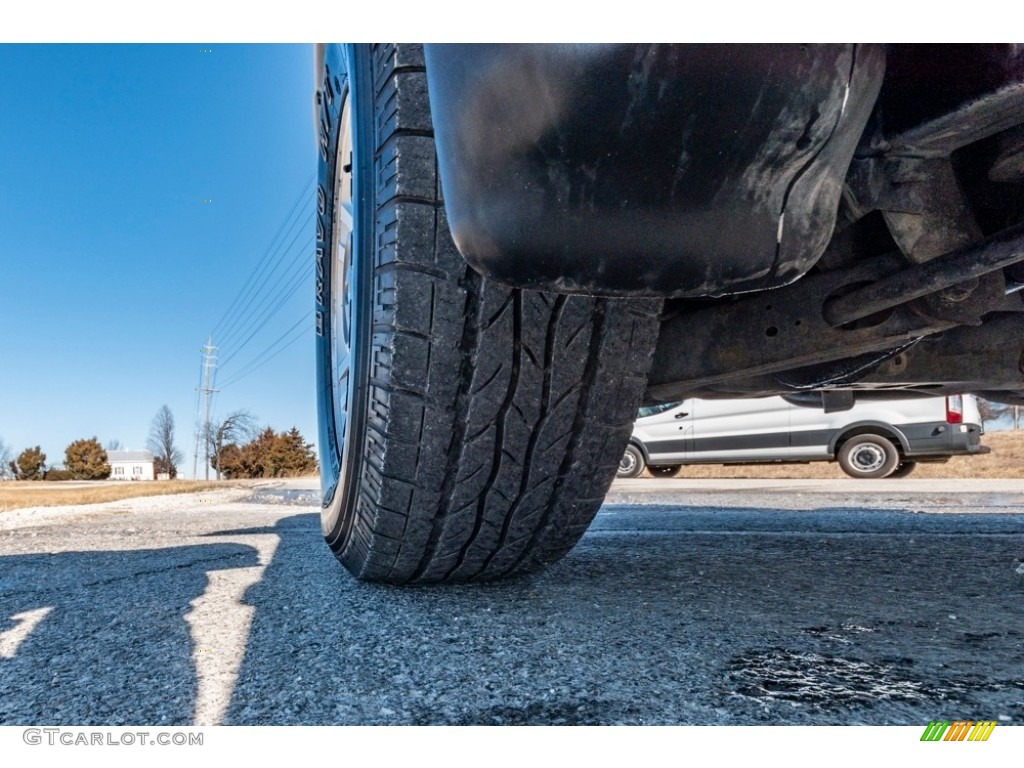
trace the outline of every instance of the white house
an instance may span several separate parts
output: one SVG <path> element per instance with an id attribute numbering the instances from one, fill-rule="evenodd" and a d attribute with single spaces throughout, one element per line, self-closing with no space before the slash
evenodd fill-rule
<path id="1" fill-rule="evenodd" d="M 108 462 L 111 467 L 110 480 L 155 480 L 154 457 L 150 451 L 108 451 Z"/>

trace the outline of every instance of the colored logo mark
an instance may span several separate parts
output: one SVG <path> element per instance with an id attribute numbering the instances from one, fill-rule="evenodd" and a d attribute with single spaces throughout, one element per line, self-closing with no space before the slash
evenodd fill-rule
<path id="1" fill-rule="evenodd" d="M 996 721 L 980 721 L 976 722 L 970 721 L 932 721 L 927 726 L 920 740 L 925 741 L 987 741 L 992 732 L 997 724 Z"/>

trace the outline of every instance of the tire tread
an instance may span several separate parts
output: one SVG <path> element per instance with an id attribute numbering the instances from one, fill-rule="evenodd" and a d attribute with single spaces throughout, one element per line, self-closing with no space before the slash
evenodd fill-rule
<path id="1" fill-rule="evenodd" d="M 485 580 L 536 570 L 567 553 L 589 525 L 613 479 L 642 394 L 659 325 L 659 300 L 625 301 L 541 293 L 510 288 L 482 278 L 466 266 L 451 240 L 441 199 L 426 93 L 422 52 L 418 46 L 390 45 L 375 48 L 376 137 L 375 188 L 377 199 L 370 403 L 353 533 L 336 554 L 359 577 L 401 583 Z"/>

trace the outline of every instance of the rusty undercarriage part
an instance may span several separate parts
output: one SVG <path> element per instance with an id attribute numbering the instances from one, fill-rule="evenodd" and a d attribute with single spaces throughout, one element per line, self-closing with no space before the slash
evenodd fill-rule
<path id="1" fill-rule="evenodd" d="M 933 388 L 937 386 L 954 391 L 972 391 L 1019 392 L 1024 390 L 1024 313 L 1000 313 L 992 313 L 981 326 L 962 326 L 933 337 L 923 339 L 905 352 L 893 356 L 862 378 L 857 384 L 867 387 L 912 387 L 923 382 Z"/>
<path id="2" fill-rule="evenodd" d="M 986 138 L 1014 128 L 1024 123 L 1024 82 L 1009 82 L 989 93 L 967 101 L 958 108 L 893 136 L 880 136 L 872 137 L 865 151 L 859 151 L 857 155 L 872 155 L 880 157 L 931 158 L 947 157 L 957 150 Z M 1019 73 L 1010 73 L 1010 77 L 1019 77 Z"/>
<path id="3" fill-rule="evenodd" d="M 972 325 L 982 324 L 982 317 L 996 311 L 1015 313 L 1024 312 L 1020 294 L 1003 291 L 1001 268 L 1024 261 L 1024 228 L 1018 226 L 973 248 L 963 249 L 926 263 L 901 270 L 898 256 L 885 256 L 843 269 L 818 274 L 773 292 L 744 297 L 676 315 L 664 322 L 648 384 L 648 397 L 653 401 L 668 401 L 696 391 L 723 388 L 728 391 L 739 382 L 774 377 L 774 390 L 848 386 L 922 338 L 965 325 L 965 311 Z M 966 285 L 957 316 L 936 318 L 933 304 L 926 313 L 919 310 L 921 298 L 937 292 L 952 292 Z M 997 291 L 979 290 L 977 278 L 994 274 L 1001 289 Z M 955 355 L 945 360 L 963 378 L 964 359 Z M 741 343 L 722 344 L 723 338 L 742 339 Z M 934 376 L 906 381 L 933 381 Z"/>
<path id="4" fill-rule="evenodd" d="M 974 250 L 987 241 L 957 170 L 955 153 L 977 142 L 997 137 L 1000 154 L 992 164 L 998 178 L 1013 180 L 1014 137 L 1024 121 L 1024 83 L 1014 82 L 963 104 L 959 108 L 893 136 L 873 136 L 858 149 L 843 190 L 848 215 L 859 216 L 870 210 L 879 210 L 895 243 L 908 263 L 928 264 L 941 259 L 944 265 L 918 275 L 910 273 L 903 279 L 879 285 L 870 296 L 858 294 L 837 300 L 828 311 L 831 322 L 844 322 L 864 299 L 880 308 L 906 302 L 912 290 L 921 299 L 912 306 L 922 316 L 973 324 L 979 321 L 970 304 L 985 304 L 985 295 L 993 299 L 1005 286 L 996 271 L 1007 264 L 999 264 L 999 257 L 1014 258 L 1004 247 L 1019 235 L 1020 226 L 1000 234 L 990 249 Z M 938 291 L 932 288 L 940 274 L 947 280 L 956 280 Z M 971 258 L 984 254 L 975 264 Z"/>
<path id="5" fill-rule="evenodd" d="M 887 49 L 887 81 L 844 180 L 841 205 L 833 237 L 814 270 L 798 282 L 773 291 L 702 302 L 669 302 L 646 395 L 654 403 L 690 396 L 718 397 L 767 395 L 809 390 L 829 391 L 838 408 L 849 398 L 844 389 L 909 388 L 922 392 L 979 391 L 1008 401 L 1024 393 L 1024 299 L 1024 176 L 1024 53 L 1013 45 L 957 50 L 966 57 L 957 67 L 937 57 L 938 48 L 893 45 Z M 967 71 L 986 73 L 984 78 L 961 77 Z"/>
<path id="6" fill-rule="evenodd" d="M 864 359 L 844 360 L 781 373 L 733 380 L 709 388 L 686 392 L 686 396 L 697 396 L 706 398 L 766 395 L 810 389 L 823 392 L 827 411 L 830 402 L 836 405 L 829 410 L 843 410 L 842 402 L 852 403 L 852 392 L 896 390 L 931 395 L 972 392 L 994 401 L 1024 405 L 1024 312 L 997 312 L 989 315 L 981 326 L 963 326 L 923 338 L 898 350 L 874 357 L 872 365 L 864 365 Z"/>
<path id="7" fill-rule="evenodd" d="M 1002 269 L 1024 260 L 1024 225 L 1019 225 L 990 238 L 978 247 L 966 247 L 901 271 L 869 285 L 828 301 L 824 308 L 824 318 L 833 326 L 842 326 L 932 294 L 942 294 L 946 304 L 961 305 L 959 311 L 951 318 L 948 314 L 944 319 L 956 319 L 967 324 L 974 317 L 979 324 L 981 315 L 989 311 L 1005 292 L 1005 283 L 1001 274 Z M 917 311 L 927 317 L 935 317 L 934 304 Z M 976 279 L 982 277 L 994 278 L 983 282 Z"/>

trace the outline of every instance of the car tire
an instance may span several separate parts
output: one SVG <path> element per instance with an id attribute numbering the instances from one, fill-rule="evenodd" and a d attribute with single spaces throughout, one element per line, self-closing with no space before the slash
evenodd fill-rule
<path id="1" fill-rule="evenodd" d="M 905 461 L 900 463 L 894 471 L 887 476 L 890 478 L 900 478 L 908 476 L 914 471 L 917 466 L 917 463 L 912 461 Z"/>
<path id="2" fill-rule="evenodd" d="M 671 478 L 676 476 L 681 469 L 681 465 L 656 465 L 656 466 L 647 466 L 648 471 L 653 477 L 664 478 Z"/>
<path id="3" fill-rule="evenodd" d="M 616 472 L 616 477 L 621 478 L 635 478 L 642 474 L 646 466 L 642 451 L 635 445 L 629 444 L 625 449 L 620 459 L 618 468 Z"/>
<path id="4" fill-rule="evenodd" d="M 567 296 L 515 289 L 484 279 L 467 266 L 451 240 L 440 191 L 422 48 L 418 45 L 328 46 L 318 87 L 319 179 L 317 198 L 316 316 L 319 431 L 323 491 L 322 530 L 333 553 L 357 578 L 394 584 L 487 580 L 536 570 L 566 555 L 588 527 L 614 477 L 644 389 L 659 326 L 660 301 Z"/>
<path id="5" fill-rule="evenodd" d="M 845 473 L 852 477 L 860 479 L 874 479 L 888 477 L 896 470 L 900 462 L 900 455 L 894 444 L 888 438 L 874 434 L 860 434 L 849 438 L 843 444 L 838 453 L 838 462 Z"/>

